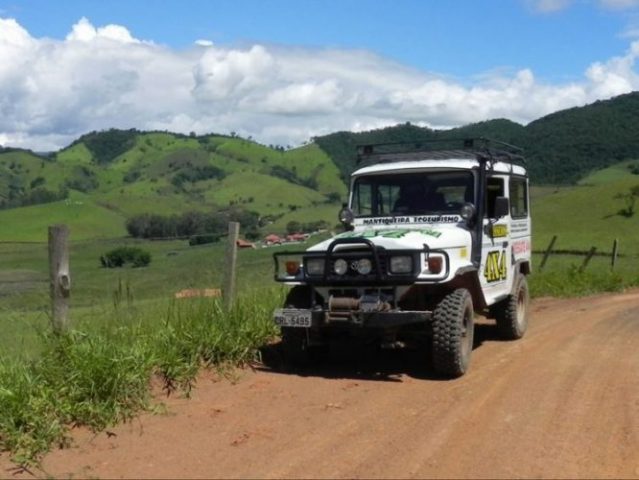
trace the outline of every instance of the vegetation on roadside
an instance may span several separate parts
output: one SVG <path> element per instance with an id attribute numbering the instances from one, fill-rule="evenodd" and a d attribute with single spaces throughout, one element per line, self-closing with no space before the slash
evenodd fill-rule
<path id="1" fill-rule="evenodd" d="M 239 365 L 255 360 L 258 348 L 275 336 L 276 332 L 271 320 L 271 310 L 283 300 L 282 291 L 274 290 L 258 297 L 244 296 L 227 312 L 217 300 L 172 301 L 162 313 L 154 309 L 137 310 L 134 305 L 116 304 L 111 314 L 82 325 L 63 336 L 45 335 L 41 337 L 42 352 L 37 358 L 28 362 L 0 357 L 0 450 L 13 451 L 13 460 L 20 464 L 32 464 L 53 445 L 67 445 L 69 428 L 80 424 L 98 430 L 130 418 L 140 411 L 154 408 L 149 387 L 153 378 L 159 379 L 164 390 L 169 393 L 177 389 L 188 393 L 199 369 L 203 366 L 222 368 L 226 364 Z"/>

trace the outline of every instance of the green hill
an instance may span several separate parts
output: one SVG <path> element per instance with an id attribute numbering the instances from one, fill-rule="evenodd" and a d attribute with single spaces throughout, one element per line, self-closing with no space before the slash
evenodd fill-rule
<path id="1" fill-rule="evenodd" d="M 592 171 L 609 166 L 627 159 L 639 158 L 639 92 L 634 92 L 605 101 L 599 101 L 587 106 L 568 109 L 551 114 L 523 126 L 507 120 L 499 119 L 469 125 L 445 131 L 438 131 L 407 124 L 361 133 L 338 132 L 315 139 L 316 143 L 333 158 L 345 177 L 356 167 L 355 145 L 397 142 L 417 142 L 438 139 L 465 138 L 482 136 L 511 143 L 524 148 L 531 177 L 535 183 L 572 184 Z"/>
<path id="2" fill-rule="evenodd" d="M 80 227 L 80 219 L 104 220 L 104 228 L 89 229 L 96 236 L 122 236 L 127 218 L 142 214 L 174 215 L 188 211 L 223 212 L 230 209 L 252 211 L 277 223 L 281 227 L 301 215 L 309 221 L 324 220 L 332 225 L 341 199 L 345 198 L 346 188 L 334 163 L 318 146 L 313 144 L 286 151 L 267 147 L 245 139 L 215 135 L 195 137 L 163 132 L 139 132 L 135 130 L 111 130 L 84 135 L 62 151 L 46 156 L 40 156 L 28 151 L 9 149 L 0 152 L 0 240 L 43 240 L 46 235 L 46 225 L 60 221 Z M 82 213 L 70 214 L 69 205 L 78 206 L 82 201 Z M 15 222 L 22 221 L 16 229 Z"/>

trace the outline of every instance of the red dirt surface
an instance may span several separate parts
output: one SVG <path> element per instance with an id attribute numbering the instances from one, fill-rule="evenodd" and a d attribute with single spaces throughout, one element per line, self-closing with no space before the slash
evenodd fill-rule
<path id="1" fill-rule="evenodd" d="M 530 329 L 523 340 L 512 342 L 497 341 L 495 329 L 487 323 L 477 326 L 477 341 L 469 373 L 457 380 L 443 381 L 433 376 L 422 354 L 396 351 L 373 354 L 339 354 L 319 369 L 284 373 L 269 369 L 237 371 L 237 382 L 201 377 L 191 399 L 171 398 L 167 400 L 168 414 L 144 414 L 138 419 L 96 435 L 80 431 L 75 434 L 75 447 L 50 453 L 35 474 L 42 477 L 139 478 L 415 478 L 434 477 L 457 478 L 639 478 L 639 291 L 629 293 L 568 300 L 545 299 L 534 301 Z M 0 457 L 0 476 L 12 477 L 6 453 Z M 14 477 L 27 478 L 27 472 Z"/>

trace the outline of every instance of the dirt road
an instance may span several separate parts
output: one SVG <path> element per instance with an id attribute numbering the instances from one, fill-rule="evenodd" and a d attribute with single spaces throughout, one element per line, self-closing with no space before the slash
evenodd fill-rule
<path id="1" fill-rule="evenodd" d="M 78 433 L 75 447 L 51 453 L 42 464 L 46 474 L 58 477 L 148 478 L 245 477 L 291 478 L 310 477 L 405 477 L 490 477 L 582 477 L 639 478 L 639 291 L 573 300 L 540 300 L 533 303 L 532 323 L 526 338 L 516 342 L 497 341 L 493 327 L 480 324 L 470 372 L 460 380 L 448 381 L 437 380 L 417 355 L 404 352 L 387 352 L 365 359 L 350 355 L 334 358 L 320 370 L 292 373 L 242 370 L 236 383 L 202 378 L 191 400 L 171 399 L 167 415 L 148 415 L 95 437 L 87 433 Z"/>

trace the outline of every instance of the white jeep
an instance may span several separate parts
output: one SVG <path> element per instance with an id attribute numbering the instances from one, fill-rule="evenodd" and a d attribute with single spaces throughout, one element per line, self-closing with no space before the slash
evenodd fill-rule
<path id="1" fill-rule="evenodd" d="M 283 352 L 292 363 L 305 363 L 323 352 L 335 337 L 364 337 L 388 345 L 403 345 L 419 339 L 430 341 L 434 371 L 446 377 L 459 377 L 467 371 L 473 347 L 474 318 L 476 313 L 495 319 L 499 333 L 505 339 L 519 339 L 525 334 L 528 321 L 529 292 L 526 277 L 531 272 L 531 228 L 527 176 L 522 157 L 512 146 L 483 139 L 463 140 L 461 147 L 435 150 L 429 145 L 407 151 L 404 145 L 371 145 L 359 148 L 359 159 L 368 165 L 352 173 L 349 201 L 339 214 L 347 231 L 301 252 L 281 252 L 274 255 L 276 267 L 275 279 L 293 286 L 282 309 L 275 310 L 274 322 L 281 327 Z"/>

